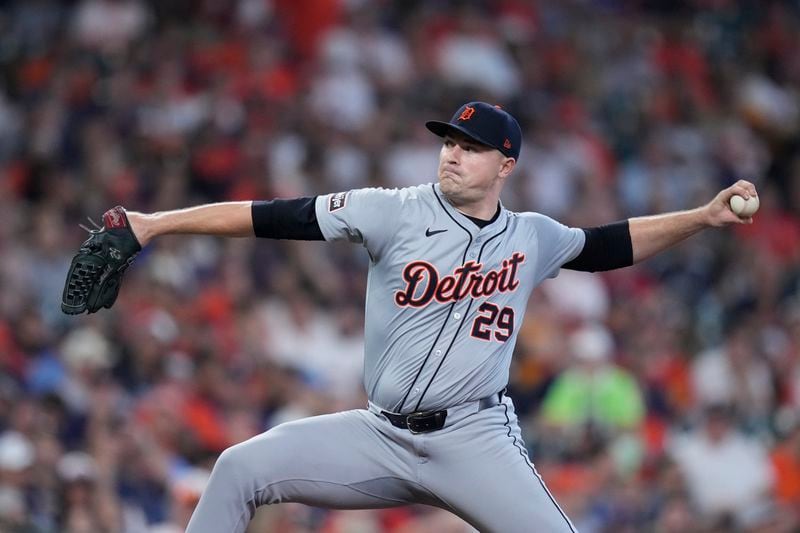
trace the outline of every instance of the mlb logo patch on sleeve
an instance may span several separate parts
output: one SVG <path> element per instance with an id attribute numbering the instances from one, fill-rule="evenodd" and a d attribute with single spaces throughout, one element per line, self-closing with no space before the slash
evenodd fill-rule
<path id="1" fill-rule="evenodd" d="M 347 192 L 341 192 L 332 195 L 329 200 L 329 212 L 333 212 L 340 209 L 344 208 L 346 204 Z"/>

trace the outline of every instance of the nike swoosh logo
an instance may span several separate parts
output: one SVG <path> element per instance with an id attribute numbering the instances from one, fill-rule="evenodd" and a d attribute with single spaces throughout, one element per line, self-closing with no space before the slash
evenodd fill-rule
<path id="1" fill-rule="evenodd" d="M 425 233 L 426 237 L 430 237 L 434 235 L 448 231 L 447 229 L 437 230 L 433 230 L 433 231 L 429 228 L 428 227 Z"/>

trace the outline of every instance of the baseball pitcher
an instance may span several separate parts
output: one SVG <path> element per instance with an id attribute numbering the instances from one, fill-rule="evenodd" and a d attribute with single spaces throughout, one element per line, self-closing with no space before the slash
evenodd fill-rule
<path id="1" fill-rule="evenodd" d="M 366 302 L 364 384 L 369 399 L 367 408 L 309 418 L 280 425 L 222 452 L 187 529 L 191 533 L 243 532 L 258 506 L 291 501 L 337 509 L 378 508 L 420 503 L 451 511 L 482 532 L 576 531 L 536 470 L 522 440 L 512 399 L 504 393 L 515 342 L 532 289 L 564 268 L 595 272 L 628 266 L 651 256 L 708 227 L 752 223 L 751 216 L 737 216 L 728 205 L 732 196 L 757 197 L 754 185 L 743 180 L 720 192 L 708 204 L 692 210 L 626 220 L 592 228 L 571 228 L 538 213 L 508 211 L 498 199 L 517 163 L 522 137 L 518 122 L 500 107 L 473 101 L 460 107 L 449 122 L 430 121 L 426 127 L 443 139 L 436 182 L 398 190 L 363 189 L 298 199 L 223 203 L 152 214 L 110 210 L 73 261 L 64 291 L 62 309 L 68 313 L 92 312 L 114 304 L 123 271 L 140 249 L 159 235 L 188 233 L 225 236 L 315 240 L 347 240 L 364 246 L 370 258 Z"/>

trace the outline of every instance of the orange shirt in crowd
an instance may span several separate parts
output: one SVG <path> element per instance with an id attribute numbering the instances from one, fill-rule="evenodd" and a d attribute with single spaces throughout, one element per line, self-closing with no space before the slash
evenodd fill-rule
<path id="1" fill-rule="evenodd" d="M 772 452 L 771 458 L 775 471 L 775 487 L 776 497 L 781 501 L 791 506 L 796 509 L 800 509 L 800 450 L 790 442 L 779 446 Z"/>

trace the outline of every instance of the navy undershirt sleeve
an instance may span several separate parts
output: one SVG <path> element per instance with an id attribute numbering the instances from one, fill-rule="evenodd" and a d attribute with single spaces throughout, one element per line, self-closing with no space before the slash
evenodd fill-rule
<path id="1" fill-rule="evenodd" d="M 324 240 L 316 217 L 315 204 L 316 197 L 302 197 L 293 199 L 278 199 L 267 201 L 253 201 L 251 209 L 254 232 L 257 237 L 264 238 L 304 240 Z"/>
<path id="2" fill-rule="evenodd" d="M 573 270 L 593 272 L 598 271 L 605 271 L 633 265 L 633 255 L 629 224 L 628 220 L 625 220 L 593 228 L 582 228 L 586 236 L 584 247 L 577 257 L 562 266 L 562 268 Z"/>

